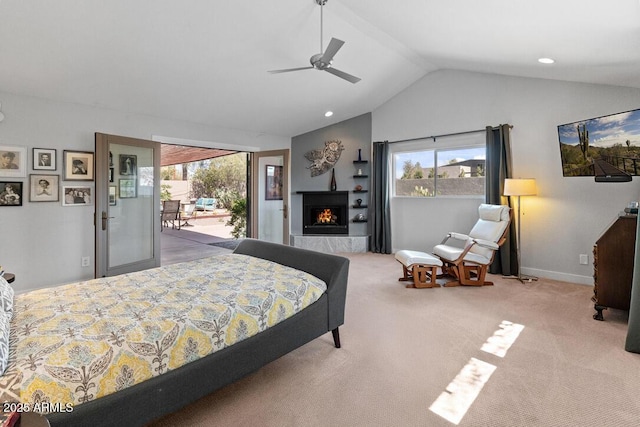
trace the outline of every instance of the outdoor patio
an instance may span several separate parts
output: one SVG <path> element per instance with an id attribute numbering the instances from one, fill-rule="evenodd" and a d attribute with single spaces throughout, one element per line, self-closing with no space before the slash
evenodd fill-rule
<path id="1" fill-rule="evenodd" d="M 220 209 L 213 212 L 198 212 L 195 218 L 191 218 L 187 221 L 188 225 L 178 228 L 164 227 L 161 233 L 161 265 L 167 265 L 206 257 L 219 254 L 230 253 L 232 249 L 211 245 L 234 240 L 231 234 L 232 227 L 225 225 L 229 218 L 229 213 Z"/>

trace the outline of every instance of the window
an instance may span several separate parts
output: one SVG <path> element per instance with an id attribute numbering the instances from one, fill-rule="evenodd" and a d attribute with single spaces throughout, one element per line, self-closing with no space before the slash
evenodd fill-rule
<path id="1" fill-rule="evenodd" d="M 436 141 L 426 140 L 408 143 L 398 143 L 396 147 L 392 147 L 393 155 L 393 176 L 395 196 L 410 197 L 471 196 L 485 196 L 485 167 L 486 151 L 483 133 L 473 136 L 441 137 Z"/>

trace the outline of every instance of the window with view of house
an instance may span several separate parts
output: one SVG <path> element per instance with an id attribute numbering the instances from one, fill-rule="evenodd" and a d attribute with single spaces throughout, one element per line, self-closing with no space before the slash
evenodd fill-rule
<path id="1" fill-rule="evenodd" d="M 393 187 L 395 196 L 402 197 L 476 196 L 485 196 L 485 161 L 486 157 L 485 138 L 484 134 L 473 134 L 472 136 L 444 137 L 433 140 L 414 141 L 407 143 L 397 143 L 392 147 Z"/>

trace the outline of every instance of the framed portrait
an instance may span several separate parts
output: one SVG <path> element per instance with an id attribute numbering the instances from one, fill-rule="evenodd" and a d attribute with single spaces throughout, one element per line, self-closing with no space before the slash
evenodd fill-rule
<path id="1" fill-rule="evenodd" d="M 33 152 L 32 165 L 33 170 L 46 170 L 55 171 L 57 168 L 57 160 L 56 156 L 57 150 L 53 149 L 33 148 Z"/>
<path id="2" fill-rule="evenodd" d="M 6 146 L 0 145 L 0 177 L 26 177 L 27 167 L 27 151 L 26 147 L 14 146 Z"/>
<path id="3" fill-rule="evenodd" d="M 137 155 L 121 154 L 119 156 L 119 174 L 126 176 L 132 176 L 136 175 L 137 159 Z"/>
<path id="4" fill-rule="evenodd" d="M 136 198 L 136 179 L 130 178 L 125 179 L 119 179 L 119 198 Z"/>
<path id="5" fill-rule="evenodd" d="M 93 190 L 92 186 L 80 185 L 75 185 L 73 186 L 64 186 L 62 191 L 63 195 L 62 204 L 64 206 L 86 206 L 93 205 Z"/>
<path id="6" fill-rule="evenodd" d="M 23 182 L 0 181 L 0 207 L 9 206 L 22 206 L 23 188 Z"/>
<path id="7" fill-rule="evenodd" d="M 87 181 L 94 181 L 94 152 L 72 151 L 64 150 L 64 180 Z"/>
<path id="8" fill-rule="evenodd" d="M 283 174 L 283 166 L 273 165 L 266 165 L 266 177 L 265 200 L 283 200 L 283 184 L 282 180 Z"/>
<path id="9" fill-rule="evenodd" d="M 59 175 L 30 174 L 29 177 L 29 185 L 30 189 L 29 200 L 31 202 L 55 202 L 59 201 Z"/>
<path id="10" fill-rule="evenodd" d="M 109 169 L 109 182 L 114 182 L 114 169 L 115 168 L 111 167 Z"/>
<path id="11" fill-rule="evenodd" d="M 115 186 L 109 186 L 109 206 L 115 206 L 117 202 L 116 203 L 117 199 L 116 195 L 117 193 L 117 187 Z"/>

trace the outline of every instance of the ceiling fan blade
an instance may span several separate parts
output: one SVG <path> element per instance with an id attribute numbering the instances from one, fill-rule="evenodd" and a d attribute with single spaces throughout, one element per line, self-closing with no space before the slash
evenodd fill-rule
<path id="1" fill-rule="evenodd" d="M 311 66 L 307 66 L 305 67 L 293 68 L 289 69 L 271 70 L 267 72 L 274 74 L 275 73 L 282 73 L 296 71 L 304 70 L 308 69 L 312 69 L 315 67 Z"/>
<path id="2" fill-rule="evenodd" d="M 331 67 L 323 70 L 346 80 L 354 84 L 361 80 L 360 78 L 354 76 L 347 73 Z"/>
<path id="3" fill-rule="evenodd" d="M 330 63 L 334 56 L 344 43 L 344 41 L 334 38 L 332 38 L 328 46 L 320 60 L 328 65 Z"/>

